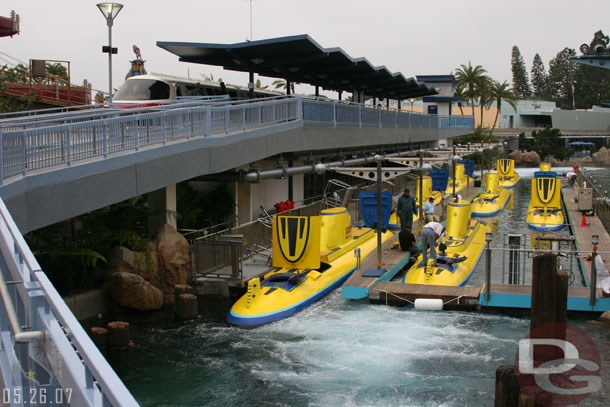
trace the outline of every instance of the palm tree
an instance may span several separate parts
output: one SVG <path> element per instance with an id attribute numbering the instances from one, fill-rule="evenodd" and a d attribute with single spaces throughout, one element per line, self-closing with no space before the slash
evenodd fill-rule
<path id="1" fill-rule="evenodd" d="M 67 72 L 66 67 L 58 63 L 51 64 L 47 62 L 46 69 L 48 77 L 45 81 L 49 83 L 57 82 L 64 83 L 68 83 L 68 76 Z"/>
<path id="2" fill-rule="evenodd" d="M 287 88 L 287 81 L 282 79 L 278 79 L 274 81 L 271 83 L 273 84 L 271 85 L 275 87 L 275 89 L 281 89 L 286 90 Z M 294 95 L 295 91 L 295 82 L 291 82 L 291 91 Z"/>
<path id="3" fill-rule="evenodd" d="M 491 94 L 490 90 L 492 79 L 486 76 L 482 76 L 477 83 L 475 90 L 475 92 L 479 100 L 480 112 L 480 126 L 483 127 L 484 109 L 490 106 L 493 102 L 493 98 Z"/>
<path id="4" fill-rule="evenodd" d="M 457 101 L 457 104 L 459 109 L 462 116 L 464 115 L 463 108 L 462 104 L 463 100 L 467 99 L 467 95 L 464 90 L 463 86 L 458 85 L 454 93 L 453 97 L 458 97 L 464 99 L 461 101 Z"/>
<path id="5" fill-rule="evenodd" d="M 492 81 L 491 85 L 489 89 L 490 94 L 494 100 L 495 98 L 497 110 L 494 122 L 490 132 L 490 137 L 495 127 L 501 107 L 502 101 L 503 99 L 509 104 L 516 110 L 517 105 L 518 97 L 512 88 L 510 88 L 509 84 L 505 81 L 501 83 L 497 81 Z"/>
<path id="6" fill-rule="evenodd" d="M 481 67 L 480 65 L 472 66 L 470 60 L 467 66 L 463 64 L 456 70 L 455 75 L 458 82 L 458 86 L 460 86 L 467 90 L 467 94 L 471 102 L 472 106 L 472 114 L 474 118 L 474 100 L 476 95 L 475 90 L 477 85 L 480 81 L 481 77 L 485 76 L 486 70 Z"/>

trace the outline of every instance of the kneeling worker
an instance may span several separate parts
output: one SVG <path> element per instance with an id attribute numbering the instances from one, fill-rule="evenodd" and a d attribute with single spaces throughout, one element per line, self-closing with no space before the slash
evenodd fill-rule
<path id="1" fill-rule="evenodd" d="M 436 205 L 435 205 L 433 197 L 429 197 L 428 202 L 425 203 L 423 207 L 426 222 L 433 222 L 431 221 L 439 222 L 439 218 L 435 213 L 434 214 Z"/>
<path id="2" fill-rule="evenodd" d="M 436 266 L 436 252 L 435 248 L 436 244 L 436 240 L 440 237 L 443 232 L 444 227 L 440 223 L 432 221 L 424 225 L 421 233 L 422 241 L 422 247 L 423 263 L 425 268 L 427 266 L 428 254 L 428 247 L 430 250 L 430 255 L 434 262 L 434 266 Z"/>
<path id="3" fill-rule="evenodd" d="M 419 249 L 416 244 L 416 239 L 411 230 L 411 226 L 409 225 L 404 229 L 400 231 L 399 235 L 399 239 L 400 247 L 402 251 L 409 251 L 411 258 L 415 257 L 419 255 Z"/>

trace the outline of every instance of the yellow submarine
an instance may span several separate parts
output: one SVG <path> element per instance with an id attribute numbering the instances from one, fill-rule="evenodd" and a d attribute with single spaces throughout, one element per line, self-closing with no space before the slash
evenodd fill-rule
<path id="1" fill-rule="evenodd" d="M 455 182 L 455 190 L 456 194 L 461 190 L 467 186 L 467 181 L 473 182 L 474 178 L 472 177 L 467 177 L 465 173 L 465 166 L 461 163 L 457 163 L 455 166 L 455 177 L 452 179 L 450 178 L 446 188 L 446 193 L 451 194 L 453 193 L 453 185 Z"/>
<path id="2" fill-rule="evenodd" d="M 541 171 L 535 172 L 532 181 L 531 199 L 529 205 L 526 219 L 528 226 L 532 229 L 537 230 L 552 231 L 562 229 L 564 222 L 564 217 L 561 205 L 561 181 L 551 169 L 551 165 L 543 162 L 540 166 Z"/>
<path id="3" fill-rule="evenodd" d="M 272 322 L 292 315 L 317 301 L 342 284 L 357 267 L 357 259 L 354 255 L 354 249 L 359 247 L 362 260 L 377 247 L 376 230 L 368 228 L 353 228 L 348 210 L 343 207 L 322 210 L 319 216 L 273 216 L 272 256 L 274 268 L 261 279 L 256 277 L 248 281 L 247 291 L 231 308 L 226 318 L 229 323 L 241 326 L 256 326 Z M 390 231 L 382 233 L 382 241 L 389 239 L 393 235 Z"/>
<path id="4" fill-rule="evenodd" d="M 428 255 L 428 263 L 425 272 L 422 255 L 417 258 L 414 264 L 405 275 L 404 283 L 413 284 L 444 285 L 449 286 L 462 286 L 466 284 L 472 275 L 484 250 L 486 233 L 492 229 L 483 222 L 471 219 L 471 203 L 463 200 L 456 203 L 449 203 L 447 211 L 447 230 L 437 241 L 447 246 L 445 252 L 440 252 L 437 246 L 437 266 Z"/>
<path id="5" fill-rule="evenodd" d="M 428 202 L 429 197 L 433 196 L 435 205 L 440 204 L 442 197 L 441 191 L 433 191 L 432 186 L 432 178 L 429 176 L 422 176 L 423 195 L 423 199 L 421 202 L 425 203 Z M 415 178 L 416 188 L 416 195 L 415 202 L 416 200 L 416 205 L 420 206 L 420 198 L 422 195 L 420 191 L 420 183 L 419 178 Z"/>
<path id="6" fill-rule="evenodd" d="M 490 171 L 485 174 L 485 191 L 480 194 L 472 203 L 472 207 L 471 211 L 473 216 L 486 217 L 495 216 L 504 208 L 510 197 L 512 191 L 502 187 L 500 184 L 500 176 L 498 171 Z"/>
<path id="7" fill-rule="evenodd" d="M 519 181 L 521 177 L 515 171 L 515 163 L 513 159 L 498 159 L 496 165 L 500 178 L 500 186 L 506 189 L 514 188 Z"/>

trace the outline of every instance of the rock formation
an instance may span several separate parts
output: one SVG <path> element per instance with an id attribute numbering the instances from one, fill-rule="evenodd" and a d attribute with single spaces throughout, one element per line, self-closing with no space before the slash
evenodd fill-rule
<path id="1" fill-rule="evenodd" d="M 610 150 L 609 150 L 604 146 L 600 148 L 598 152 L 592 154 L 592 161 L 596 164 L 605 166 L 609 166 L 610 164 Z"/>
<path id="2" fill-rule="evenodd" d="M 170 225 L 162 225 L 154 241 L 149 243 L 146 252 L 134 252 L 124 247 L 119 246 L 114 248 L 108 263 L 108 278 L 110 297 L 119 305 L 139 310 L 154 310 L 159 309 L 164 305 L 172 305 L 175 300 L 175 285 L 187 285 L 190 281 L 190 248 L 187 240 Z"/>

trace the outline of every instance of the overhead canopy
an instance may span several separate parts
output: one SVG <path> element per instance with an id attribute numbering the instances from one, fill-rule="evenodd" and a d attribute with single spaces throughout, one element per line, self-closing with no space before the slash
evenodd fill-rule
<path id="1" fill-rule="evenodd" d="M 227 70 L 231 70 L 256 73 L 263 76 L 287 79 L 294 82 L 306 83 L 335 91 L 362 91 L 369 96 L 397 99 L 406 99 L 437 94 L 435 89 L 412 78 L 406 78 L 400 73 L 392 73 L 385 66 L 375 67 L 365 58 L 352 58 L 340 48 L 323 48 L 307 35 L 292 36 L 231 44 L 170 42 L 157 42 L 158 46 L 178 56 L 180 61 L 220 66 Z"/>

